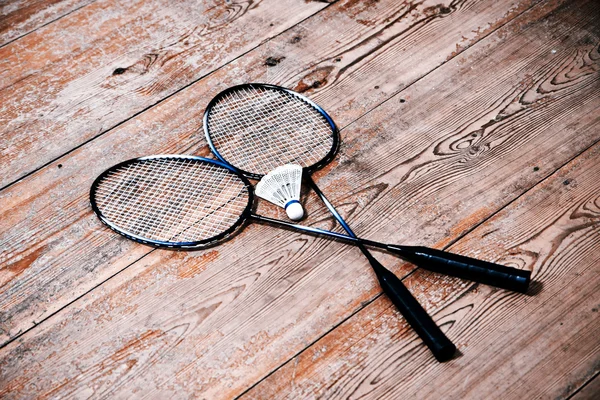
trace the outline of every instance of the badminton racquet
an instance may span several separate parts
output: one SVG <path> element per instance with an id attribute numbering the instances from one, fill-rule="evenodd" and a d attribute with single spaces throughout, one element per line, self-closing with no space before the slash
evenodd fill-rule
<path id="1" fill-rule="evenodd" d="M 283 164 L 298 164 L 303 167 L 305 179 L 317 193 L 351 238 L 359 239 L 311 179 L 310 172 L 326 163 L 335 156 L 339 141 L 335 125 L 329 116 L 315 104 L 291 91 L 270 85 L 250 84 L 230 88 L 220 93 L 210 102 L 204 115 L 204 128 L 207 140 L 214 154 L 222 161 L 232 166 L 248 177 L 259 178 Z M 357 239 L 356 244 L 369 262 L 383 290 L 440 362 L 453 358 L 456 348 L 398 278 L 373 257 L 361 241 Z"/>
<path id="2" fill-rule="evenodd" d="M 129 160 L 114 166 L 102 173 L 94 182 L 90 191 L 91 206 L 102 222 L 121 235 L 141 243 L 163 247 L 197 249 L 208 247 L 226 239 L 240 229 L 246 220 L 254 220 L 296 229 L 308 233 L 328 234 L 327 231 L 291 224 L 258 215 L 252 212 L 254 201 L 252 186 L 248 180 L 230 165 L 214 160 L 199 157 L 162 155 Z M 456 349 L 398 278 L 382 266 L 373 258 L 374 269 L 386 292 L 408 321 L 419 334 L 438 360 L 443 361 L 450 359 Z M 365 246 L 355 238 L 350 239 L 363 250 Z"/>

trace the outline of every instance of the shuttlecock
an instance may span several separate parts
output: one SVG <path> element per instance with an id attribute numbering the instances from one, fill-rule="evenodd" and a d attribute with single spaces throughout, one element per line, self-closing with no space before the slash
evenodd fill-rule
<path id="1" fill-rule="evenodd" d="M 302 169 L 301 165 L 289 164 L 277 168 L 270 172 L 261 179 L 256 186 L 256 194 L 260 197 L 268 201 L 285 209 L 288 216 L 291 220 L 299 220 L 303 217 L 304 213 L 303 209 L 299 201 L 302 176 Z"/>

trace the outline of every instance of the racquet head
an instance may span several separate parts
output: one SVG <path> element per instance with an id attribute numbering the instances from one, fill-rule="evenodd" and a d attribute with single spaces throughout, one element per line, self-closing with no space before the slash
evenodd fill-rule
<path id="1" fill-rule="evenodd" d="M 97 178 L 91 187 L 90 198 L 92 208 L 101 220 L 113 230 L 135 241 L 162 247 L 185 248 L 203 248 L 226 238 L 235 232 L 250 214 L 253 201 L 252 188 L 248 180 L 229 166 L 218 161 L 200 157 L 167 155 L 138 158 L 126 161 L 108 169 Z"/>
<path id="2" fill-rule="evenodd" d="M 339 134 L 334 122 L 324 110 L 307 98 L 288 89 L 272 85 L 252 83 L 231 87 L 220 93 L 209 103 L 204 115 L 204 128 L 207 141 L 213 152 L 219 159 L 233 166 L 249 177 L 259 179 L 279 166 L 289 164 L 298 164 L 311 172 L 323 166 L 335 156 L 339 143 Z"/>

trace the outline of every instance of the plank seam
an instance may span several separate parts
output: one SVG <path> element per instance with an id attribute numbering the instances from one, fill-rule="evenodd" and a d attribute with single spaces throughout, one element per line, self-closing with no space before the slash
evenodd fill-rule
<path id="1" fill-rule="evenodd" d="M 62 19 L 63 18 L 96 2 L 98 0 L 93 0 L 88 3 L 78 7 L 64 14 L 53 20 L 47 22 L 30 31 L 25 33 L 20 36 L 16 37 L 1 45 L 0 44 L 0 49 L 4 48 L 12 43 L 25 37 L 37 31 L 42 28 Z"/>
<path id="2" fill-rule="evenodd" d="M 580 392 L 588 385 L 593 381 L 600 376 L 600 371 L 598 371 L 587 381 L 581 386 L 577 389 L 570 395 L 565 399 L 567 400 L 571 399 Z"/>
<path id="3" fill-rule="evenodd" d="M 153 253 L 156 249 L 152 249 L 147 253 L 136 259 L 115 273 L 96 285 L 90 288 L 90 289 L 78 296 L 55 311 L 49 314 L 38 322 L 37 323 L 34 321 L 33 325 L 27 329 L 19 332 L 13 337 L 9 339 L 4 343 L 0 344 L 0 350 L 6 347 L 19 338 L 37 327 L 52 317 L 71 305 L 91 292 L 128 268 L 132 265 L 136 263 Z"/>
<path id="4" fill-rule="evenodd" d="M 535 184 L 513 199 L 507 203 L 475 225 L 456 238 L 456 239 L 449 242 L 443 249 L 445 250 L 455 244 L 467 235 L 492 218 L 497 214 L 533 190 L 541 184 L 549 179 L 554 175 L 560 170 L 580 156 L 584 153 L 600 143 L 600 138 L 589 146 L 584 149 L 575 155 L 559 166 L 545 177 L 544 177 Z"/>
<path id="5" fill-rule="evenodd" d="M 299 351 L 279 366 L 271 371 L 266 375 L 256 382 L 247 388 L 233 399 L 239 399 L 263 381 L 265 380 L 275 373 L 280 369 L 292 361 L 332 332 L 359 312 L 383 295 L 383 292 L 378 293 L 380 294 L 375 295 L 372 299 L 361 302 L 360 306 L 358 307 L 350 314 L 321 335 L 316 338 L 316 339 L 307 346 Z M 402 280 L 406 279 L 409 276 L 415 271 L 413 270 L 404 278 Z"/>

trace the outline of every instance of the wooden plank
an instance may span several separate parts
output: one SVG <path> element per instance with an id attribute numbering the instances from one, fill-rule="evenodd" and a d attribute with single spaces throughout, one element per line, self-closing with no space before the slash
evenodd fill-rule
<path id="1" fill-rule="evenodd" d="M 0 262 L 7 264 L 0 279 L 4 285 L 0 290 L 0 337 L 5 341 L 50 315 L 148 252 L 148 248 L 128 243 L 102 230 L 88 207 L 87 191 L 96 175 L 115 163 L 132 157 L 156 153 L 183 153 L 208 154 L 203 139 L 199 136 L 202 111 L 212 96 L 227 86 L 249 81 L 269 82 L 297 88 L 318 74 L 325 64 L 330 66 L 334 79 L 320 79 L 321 87 L 304 90 L 332 113 L 340 126 L 346 125 L 402 88 L 436 67 L 455 52 L 458 44 L 466 45 L 479 39 L 490 29 L 514 17 L 522 5 L 507 10 L 507 6 L 494 1 L 484 2 L 465 8 L 448 2 L 444 7 L 431 9 L 431 3 L 426 2 L 414 9 L 403 3 L 384 1 L 366 6 L 361 2 L 345 1 L 334 5 L 260 47 L 136 118 L 1 193 L 4 213 L 0 215 L 0 241 L 5 249 Z M 362 132 L 344 133 L 345 153 L 349 154 L 362 146 Z M 380 37 L 394 38 L 378 48 L 370 42 L 381 43 Z M 333 184 L 330 189 L 342 191 L 348 188 Z M 309 207 L 314 210 L 314 202 L 309 198 Z M 366 191 L 362 198 L 378 191 Z M 426 31 L 438 34 L 425 36 Z M 403 112 L 407 104 L 401 103 Z"/>
<path id="2" fill-rule="evenodd" d="M 344 319 L 380 292 L 359 253 L 348 246 L 252 225 L 234 239 L 214 249 L 196 253 L 156 251 L 2 349 L 3 382 L 17 395 L 73 396 L 94 393 L 114 397 L 191 395 L 230 399 Z M 552 3 L 532 10 L 445 65 L 344 130 L 342 162 L 327 169 L 328 175 L 318 179 L 326 193 L 337 193 L 333 197 L 361 234 L 396 242 L 442 243 L 457 237 L 598 140 L 598 89 L 596 25 L 592 2 L 578 2 L 556 11 L 560 4 Z M 89 227 L 73 234 L 88 234 L 94 242 L 115 241 L 128 255 L 136 246 L 117 238 L 82 209 L 80 216 Z M 452 288 L 440 285 L 437 276 L 414 282 L 431 290 L 418 296 L 430 306 L 447 298 Z M 129 137 L 124 133 L 99 147 L 87 146 L 76 152 L 80 164 L 98 154 L 115 152 Z M 174 99 L 164 115 L 173 115 L 181 106 Z M 402 274 L 410 269 L 395 260 L 393 270 Z M 225 70 L 215 73 L 214 79 L 229 84 L 224 78 Z M 396 152 L 396 168 L 391 168 L 392 156 L 384 152 Z M 99 269 L 112 262 L 110 253 Z M 392 258 L 381 256 L 381 260 L 391 266 Z M 344 196 L 353 187 L 363 191 Z M 14 200 L 30 194 L 15 192 Z M 81 192 L 79 200 L 85 203 L 86 194 Z M 52 375 L 43 369 L 52 364 Z M 188 144 L 193 151 L 197 145 L 190 140 Z M 169 139 L 161 138 L 166 148 Z"/>
<path id="3" fill-rule="evenodd" d="M 8 0 L 1 3 L 0 8 L 0 47 L 21 37 L 70 13 L 96 0 Z"/>
<path id="4" fill-rule="evenodd" d="M 222 65 L 232 60 L 325 7 L 326 3 L 289 0 L 266 0 L 259 2 L 233 2 L 218 0 L 203 2 L 188 1 L 142 0 L 123 2 L 112 0 L 100 0 L 62 19 L 0 49 L 0 135 L 5 138 L 0 154 L 0 188 L 10 183 L 150 106 Z"/>
<path id="5" fill-rule="evenodd" d="M 464 287 L 459 280 L 438 280 L 421 271 L 407 278 L 405 283 L 421 298 L 430 298 L 425 280 L 437 280 L 444 290 L 455 293 L 437 302 L 429 301 L 429 309 L 459 347 L 461 356 L 445 364 L 436 363 L 386 298 L 381 297 L 253 388 L 244 398 L 329 398 L 393 399 L 398 398 L 490 399 L 565 398 L 598 372 L 600 363 L 600 318 L 598 313 L 600 276 L 600 155 L 599 143 L 454 245 L 452 250 L 462 252 L 478 247 L 484 248 L 485 255 L 515 266 L 534 269 L 534 286 L 529 297 L 475 284 Z"/>
<path id="6" fill-rule="evenodd" d="M 570 399 L 575 400 L 592 400 L 596 398 L 600 392 L 600 375 L 596 375 L 591 381 L 585 384 L 585 386 L 580 389 L 574 396 L 570 397 Z"/>

